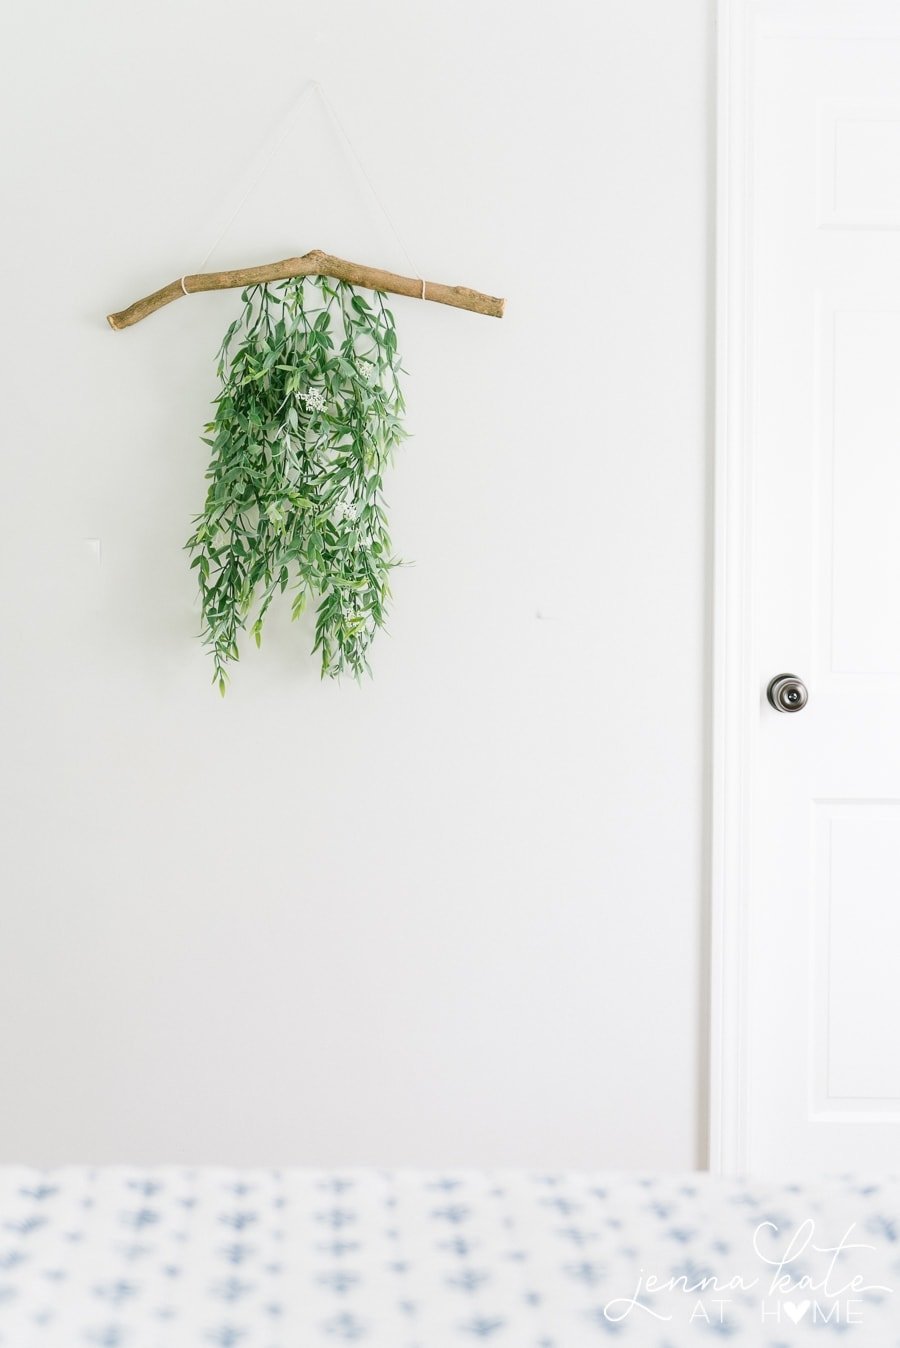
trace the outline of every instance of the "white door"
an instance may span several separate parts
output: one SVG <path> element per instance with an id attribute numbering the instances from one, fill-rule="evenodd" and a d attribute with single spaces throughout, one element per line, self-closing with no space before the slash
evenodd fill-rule
<path id="1" fill-rule="evenodd" d="M 895 1169 L 900 1161 L 900 0 L 722 0 L 720 11 L 716 682 L 713 940 L 712 1160 L 716 1168 L 774 1172 Z M 769 679 L 783 672 L 798 675 L 809 692 L 802 711 L 779 713 L 765 699 Z"/>

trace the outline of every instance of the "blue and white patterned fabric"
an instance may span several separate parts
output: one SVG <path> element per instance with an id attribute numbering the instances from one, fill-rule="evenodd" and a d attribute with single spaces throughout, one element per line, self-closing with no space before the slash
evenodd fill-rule
<path id="1" fill-rule="evenodd" d="M 65 1169 L 46 1171 L 0 1168 L 0 1345 L 4 1348 L 323 1348 L 352 1343 L 367 1348 L 453 1348 L 485 1342 L 495 1348 L 581 1348 L 608 1341 L 631 1348 L 672 1348 L 720 1341 L 766 1348 L 850 1340 L 877 1348 L 898 1348 L 900 1332 L 900 1182 L 846 1179 L 817 1184 L 750 1184 L 698 1175 L 674 1177 L 589 1174 L 342 1172 L 198 1169 Z"/>

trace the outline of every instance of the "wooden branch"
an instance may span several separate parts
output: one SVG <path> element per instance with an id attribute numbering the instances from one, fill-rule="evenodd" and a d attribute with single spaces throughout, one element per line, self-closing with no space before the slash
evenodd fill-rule
<path id="1" fill-rule="evenodd" d="M 464 287 L 450 286 L 408 277 L 346 261 L 316 249 L 302 256 L 262 265 L 229 271 L 186 275 L 132 304 L 122 311 L 108 315 L 108 322 L 113 329 L 118 330 L 132 325 L 185 294 L 247 286 L 309 275 L 323 275 L 367 288 L 436 302 L 499 318 L 503 316 L 505 301 Z"/>

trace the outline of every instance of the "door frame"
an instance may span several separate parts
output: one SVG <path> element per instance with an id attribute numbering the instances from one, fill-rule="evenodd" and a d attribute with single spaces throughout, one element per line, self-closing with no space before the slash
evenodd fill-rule
<path id="1" fill-rule="evenodd" d="M 758 0 L 717 0 L 716 262 L 712 714 L 711 754 L 709 1164 L 713 1172 L 732 1173 L 748 1168 L 749 1114 L 747 1020 L 752 784 L 760 693 L 754 685 L 753 528 L 754 499 L 752 326 L 753 304 L 752 239 L 753 197 L 752 166 L 753 34 L 758 15 Z"/>

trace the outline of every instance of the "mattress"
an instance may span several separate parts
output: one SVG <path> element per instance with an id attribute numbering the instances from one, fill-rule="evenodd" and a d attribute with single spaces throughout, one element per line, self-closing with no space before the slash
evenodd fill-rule
<path id="1" fill-rule="evenodd" d="M 763 1348 L 846 1341 L 886 1348 L 900 1346 L 900 1187 L 897 1181 L 847 1178 L 814 1184 L 729 1182 L 698 1174 L 681 1176 L 511 1172 L 447 1173 L 364 1171 L 78 1168 L 43 1171 L 0 1168 L 0 1344 L 5 1348 L 318 1348 L 353 1343 L 368 1348 L 448 1348 L 485 1342 L 495 1348 L 579 1348 L 604 1342 L 670 1348 L 721 1341 Z"/>

